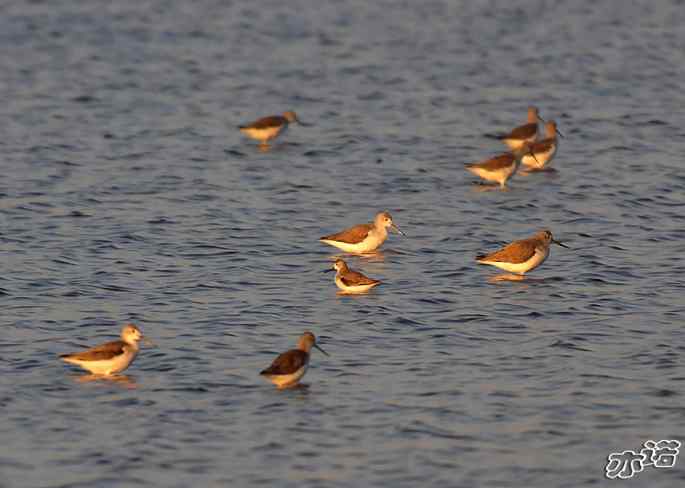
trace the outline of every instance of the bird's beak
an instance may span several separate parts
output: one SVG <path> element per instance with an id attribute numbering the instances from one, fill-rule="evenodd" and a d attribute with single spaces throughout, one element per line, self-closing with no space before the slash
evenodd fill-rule
<path id="1" fill-rule="evenodd" d="M 565 248 L 570 249 L 568 246 L 554 239 L 552 239 L 552 242 L 560 246 Z"/>
<path id="2" fill-rule="evenodd" d="M 156 344 L 154 343 L 149 339 L 143 336 L 142 339 L 144 344 L 149 347 L 156 347 Z"/>
<path id="3" fill-rule="evenodd" d="M 406 234 L 400 230 L 398 226 L 393 223 L 391 224 L 391 228 L 397 232 L 399 234 L 406 237 Z"/>
<path id="4" fill-rule="evenodd" d="M 557 133 L 560 137 L 564 138 L 563 134 L 557 129 L 555 129 Z"/>
<path id="5" fill-rule="evenodd" d="M 538 116 L 537 116 L 539 120 L 543 122 L 543 123 L 547 121 L 543 118 L 543 117 L 538 114 Z"/>
<path id="6" fill-rule="evenodd" d="M 533 157 L 538 164 L 540 164 L 539 161 L 532 150 L 532 149 L 529 148 L 529 155 Z"/>
<path id="7" fill-rule="evenodd" d="M 324 355 L 328 356 L 330 355 L 319 346 L 316 344 L 314 344 L 315 349 L 316 348 L 324 354 Z"/>
<path id="8" fill-rule="evenodd" d="M 295 121 L 300 125 L 304 127 L 311 127 L 313 124 L 304 123 L 298 119 Z"/>

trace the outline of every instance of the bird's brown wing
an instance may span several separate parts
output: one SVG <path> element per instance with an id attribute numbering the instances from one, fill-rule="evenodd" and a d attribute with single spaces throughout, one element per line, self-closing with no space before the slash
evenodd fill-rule
<path id="1" fill-rule="evenodd" d="M 531 239 L 523 239 L 525 240 L 516 241 L 508 245 L 501 249 L 490 254 L 477 256 L 477 261 L 489 261 L 515 263 L 515 264 L 522 263 L 530 259 L 535 254 L 536 250 L 535 240 Z"/>
<path id="2" fill-rule="evenodd" d="M 353 271 L 349 271 L 340 278 L 343 283 L 347 286 L 369 285 L 379 283 L 381 283 L 377 280 L 369 278 L 362 274 L 358 272 Z"/>
<path id="3" fill-rule="evenodd" d="M 556 142 L 555 138 L 547 138 L 540 141 L 534 143 L 529 147 L 533 153 L 543 153 L 547 152 L 552 149 L 555 142 Z"/>
<path id="4" fill-rule="evenodd" d="M 269 367 L 260 372 L 261 375 L 285 375 L 294 373 L 307 363 L 308 354 L 301 350 L 297 349 L 293 349 L 279 355 Z"/>
<path id="5" fill-rule="evenodd" d="M 356 244 L 364 241 L 373 227 L 373 224 L 361 224 L 342 231 L 338 233 L 329 235 L 321 238 L 321 240 L 328 240 L 352 244 Z"/>
<path id="6" fill-rule="evenodd" d="M 510 153 L 504 153 L 500 155 L 488 160 L 479 163 L 469 164 L 465 166 L 468 168 L 481 168 L 487 170 L 492 171 L 508 167 L 512 164 L 514 156 Z"/>
<path id="7" fill-rule="evenodd" d="M 508 134 L 501 138 L 503 139 L 527 139 L 534 136 L 538 129 L 537 123 L 529 123 L 518 127 L 517 127 Z"/>
<path id="8" fill-rule="evenodd" d="M 262 118 L 251 123 L 247 125 L 240 126 L 241 129 L 244 128 L 265 129 L 274 127 L 278 127 L 282 125 L 288 121 L 282 116 L 275 115 Z"/>
<path id="9" fill-rule="evenodd" d="M 124 353 L 125 342 L 119 340 L 106 343 L 92 348 L 82 352 L 61 355 L 60 357 L 85 361 L 90 361 L 107 360 Z"/>

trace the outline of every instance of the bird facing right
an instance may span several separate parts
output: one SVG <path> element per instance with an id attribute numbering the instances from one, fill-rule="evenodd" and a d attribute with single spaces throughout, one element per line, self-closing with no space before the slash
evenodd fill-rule
<path id="1" fill-rule="evenodd" d="M 391 228 L 401 235 L 406 235 L 394 224 L 392 216 L 387 212 L 380 212 L 375 217 L 373 223 L 359 224 L 337 233 L 319 238 L 321 242 L 334 246 L 345 252 L 354 253 L 367 253 L 372 252 L 379 248 L 387 238 L 388 234 L 387 228 Z"/>
<path id="2" fill-rule="evenodd" d="M 281 115 L 275 115 L 261 118 L 253 122 L 246 125 L 238 126 L 241 132 L 255 140 L 259 140 L 262 146 L 267 146 L 270 141 L 285 133 L 290 123 L 297 123 L 301 125 L 305 125 L 300 122 L 295 112 L 291 111 L 287 111 Z"/>
<path id="3" fill-rule="evenodd" d="M 551 120 L 545 123 L 545 138 L 531 144 L 530 149 L 531 154 L 524 154 L 520 162 L 525 166 L 533 170 L 539 170 L 543 169 L 550 164 L 558 149 L 558 145 L 557 134 L 562 137 L 561 133 L 558 129 L 555 121 Z"/>
<path id="4" fill-rule="evenodd" d="M 292 349 L 279 355 L 272 363 L 269 367 L 261 371 L 260 375 L 264 376 L 273 383 L 280 389 L 296 386 L 307 371 L 310 359 L 310 352 L 312 347 L 315 347 L 327 356 L 329 355 L 320 347 L 316 343 L 316 339 L 313 333 L 306 330 L 300 338 L 296 349 Z"/>
<path id="5" fill-rule="evenodd" d="M 543 263 L 549 255 L 551 243 L 554 243 L 562 247 L 569 248 L 566 245 L 554 239 L 552 233 L 548 230 L 543 230 L 529 238 L 515 241 L 509 244 L 497 251 L 487 254 L 478 255 L 476 259 L 478 263 L 492 265 L 510 272 L 522 275 L 534 269 Z"/>
<path id="6" fill-rule="evenodd" d="M 65 362 L 79 366 L 87 370 L 96 375 L 110 376 L 125 370 L 133 362 L 137 355 L 140 347 L 138 343 L 143 339 L 143 334 L 134 324 L 127 324 L 122 328 L 121 335 L 121 340 L 109 342 L 94 347 L 81 352 L 61 355 L 60 358 Z"/>

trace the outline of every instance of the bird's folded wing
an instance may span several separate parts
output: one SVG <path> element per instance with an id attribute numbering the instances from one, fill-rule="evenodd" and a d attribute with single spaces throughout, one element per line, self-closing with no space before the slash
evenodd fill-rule
<path id="1" fill-rule="evenodd" d="M 306 364 L 307 357 L 307 353 L 298 349 L 294 349 L 279 355 L 270 366 L 261 372 L 262 375 L 282 375 L 294 373 Z"/>
<path id="2" fill-rule="evenodd" d="M 277 127 L 283 125 L 285 121 L 284 117 L 280 116 L 268 116 L 255 121 L 245 126 L 242 126 L 242 128 L 266 129 L 268 128 Z"/>
<path id="3" fill-rule="evenodd" d="M 467 168 L 480 168 L 486 170 L 492 171 L 508 167 L 512 164 L 513 156 L 511 153 L 504 153 L 500 155 L 488 160 L 473 164 L 467 166 Z"/>
<path id="4" fill-rule="evenodd" d="M 555 139 L 544 139 L 533 144 L 530 149 L 534 153 L 545 153 L 552 149 L 555 142 Z"/>
<path id="5" fill-rule="evenodd" d="M 106 343 L 92 348 L 82 352 L 62 355 L 61 357 L 66 358 L 87 361 L 107 360 L 124 353 L 125 342 L 119 340 Z"/>
<path id="6" fill-rule="evenodd" d="M 487 255 L 477 257 L 478 261 L 499 262 L 506 262 L 516 264 L 526 262 L 535 254 L 536 250 L 535 242 L 532 240 L 521 240 L 510 244 L 499 250 Z"/>
<path id="7" fill-rule="evenodd" d="M 323 240 L 328 240 L 352 244 L 356 244 L 364 241 L 373 227 L 373 224 L 361 224 L 342 231 L 338 233 L 329 235 L 321 238 Z"/>
<path id="8" fill-rule="evenodd" d="M 378 283 L 378 280 L 371 279 L 362 274 L 358 272 L 351 271 L 342 276 L 341 275 L 341 280 L 346 286 L 350 286 L 367 285 Z"/>
<path id="9" fill-rule="evenodd" d="M 536 134 L 538 128 L 537 123 L 530 123 L 517 127 L 508 134 L 503 137 L 503 139 L 526 139 L 531 137 Z"/>

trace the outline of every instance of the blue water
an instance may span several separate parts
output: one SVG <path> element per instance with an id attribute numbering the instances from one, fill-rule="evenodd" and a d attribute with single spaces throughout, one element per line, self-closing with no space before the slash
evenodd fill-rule
<path id="1" fill-rule="evenodd" d="M 0 487 L 116 487 L 543 487 L 624 486 L 668 488 L 684 485 L 685 459 L 671 469 L 647 468 L 630 480 L 612 483 L 603 476 L 608 455 L 660 439 L 684 439 L 685 187 L 683 172 L 685 65 L 684 2 L 465 2 L 265 1 L 253 2 L 126 0 L 115 2 L 6 2 L 0 5 L 0 155 L 0 296 L 3 330 L 0 341 Z M 487 136 L 523 123 L 530 103 L 564 132 L 552 173 L 513 177 L 508 192 L 480 192 L 462 165 L 498 154 L 505 147 Z M 347 258 L 350 266 L 386 283 L 366 296 L 340 297 L 328 273 L 335 250 L 318 242 L 319 237 L 367 220 L 387 209 L 409 237 L 391 236 L 377 256 Z M 124 322 L 133 320 L 158 346 L 143 350 L 122 381 L 83 381 L 83 372 L 61 363 L 56 355 L 115 338 Z M 524 282 L 491 283 L 498 270 L 475 263 L 474 256 L 546 227 L 573 249 L 553 248 L 550 258 Z M 306 388 L 279 392 L 257 374 L 280 352 L 292 347 L 307 328 L 316 334 L 330 358 L 314 351 Z M 235 130 L 237 125 L 290 108 L 313 127 L 294 127 L 266 153 Z"/>

